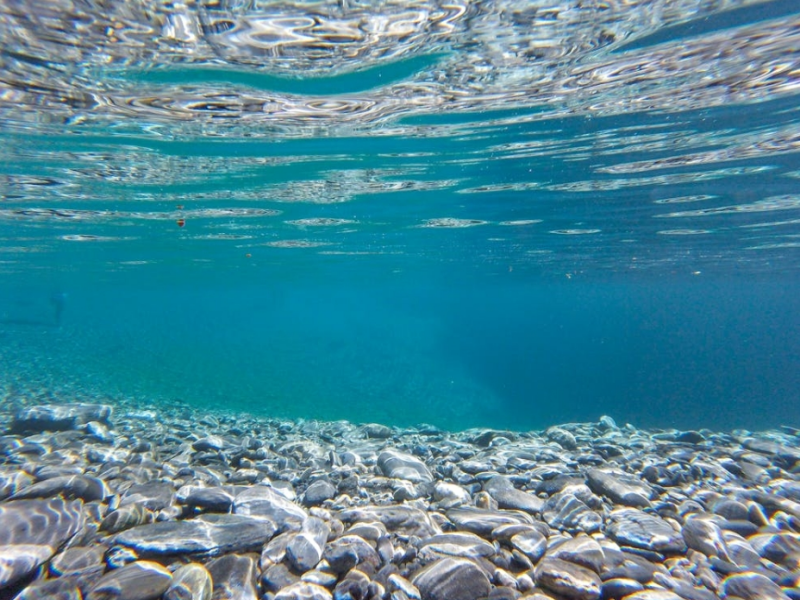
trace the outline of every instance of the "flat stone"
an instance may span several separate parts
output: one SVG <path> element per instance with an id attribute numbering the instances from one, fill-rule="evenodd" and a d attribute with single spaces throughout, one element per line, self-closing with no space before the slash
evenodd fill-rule
<path id="1" fill-rule="evenodd" d="M 544 557 L 536 567 L 534 573 L 535 580 L 538 585 L 568 600 L 598 600 L 600 596 L 601 581 L 598 575 L 592 570 L 562 559 Z"/>
<path id="2" fill-rule="evenodd" d="M 127 489 L 120 501 L 120 506 L 125 506 L 135 504 L 139 504 L 152 511 L 157 511 L 165 509 L 174 503 L 175 497 L 175 488 L 171 483 L 155 481 L 133 485 Z"/>
<path id="3" fill-rule="evenodd" d="M 402 479 L 416 483 L 427 483 L 433 481 L 433 476 L 426 466 L 422 461 L 411 455 L 392 450 L 386 450 L 379 455 L 377 463 L 380 470 L 386 477 Z"/>
<path id="4" fill-rule="evenodd" d="M 783 590 L 775 583 L 765 576 L 757 573 L 747 572 L 728 576 L 722 583 L 720 589 L 723 597 L 734 597 L 743 600 L 789 600 L 789 598 Z"/>
<path id="5" fill-rule="evenodd" d="M 270 520 L 239 515 L 206 514 L 190 520 L 159 522 L 135 527 L 118 534 L 113 538 L 115 543 L 135 549 L 140 556 L 145 557 L 179 554 L 214 554 L 232 552 L 257 550 L 276 533 L 276 529 Z"/>
<path id="6" fill-rule="evenodd" d="M 62 578 L 36 581 L 27 586 L 22 592 L 14 597 L 14 600 L 83 600 L 83 596 L 79 584 L 79 578 L 75 577 L 64 577 Z"/>
<path id="7" fill-rule="evenodd" d="M 230 492 L 218 487 L 197 487 L 190 492 L 183 501 L 185 505 L 213 512 L 229 512 L 233 506 L 234 502 L 234 496 Z"/>
<path id="8" fill-rule="evenodd" d="M 0 473 L 0 500 L 5 500 L 19 491 L 34 483 L 33 477 L 27 473 L 18 470 L 13 472 Z"/>
<path id="9" fill-rule="evenodd" d="M 625 475 L 608 473 L 599 469 L 589 469 L 586 473 L 586 481 L 588 486 L 594 493 L 608 497 L 615 503 L 633 507 L 649 507 L 653 492 L 651 487 L 643 481 Z"/>
<path id="10" fill-rule="evenodd" d="M 547 546 L 547 539 L 542 533 L 535 529 L 531 529 L 511 536 L 510 541 L 511 545 L 516 549 L 521 552 L 534 563 L 538 562 L 545 553 Z"/>
<path id="11" fill-rule="evenodd" d="M 429 554 L 438 555 L 446 555 L 474 559 L 493 556 L 496 552 L 494 545 L 471 533 L 443 533 L 431 537 L 424 540 L 421 550 L 421 555 Z"/>
<path id="12" fill-rule="evenodd" d="M 213 584 L 211 576 L 207 569 L 202 564 L 196 563 L 190 563 L 177 568 L 173 574 L 173 578 L 169 588 L 164 595 L 163 600 L 210 600 L 212 596 Z"/>
<path id="13" fill-rule="evenodd" d="M 82 475 L 71 475 L 67 476 L 59 476 L 37 482 L 14 494 L 11 498 L 12 500 L 21 499 L 48 498 L 60 495 L 69 499 L 80 498 L 86 502 L 101 501 L 110 495 L 108 488 L 104 481 L 94 476 Z"/>
<path id="14" fill-rule="evenodd" d="M 303 573 L 316 567 L 322 558 L 325 545 L 330 534 L 330 527 L 323 521 L 316 517 L 309 517 L 303 524 L 301 531 L 292 539 L 286 547 L 286 557 L 293 568 L 298 572 Z"/>
<path id="15" fill-rule="evenodd" d="M 419 590 L 423 600 L 476 600 L 483 598 L 489 594 L 491 587 L 489 579 L 485 572 L 472 561 L 460 558 L 445 558 L 431 564 L 420 571 L 414 576 L 412 582 Z"/>
<path id="16" fill-rule="evenodd" d="M 142 504 L 130 504 L 121 507 L 107 514 L 100 524 L 99 529 L 110 534 L 117 533 L 124 530 L 151 522 L 153 519 L 153 514 Z"/>
<path id="17" fill-rule="evenodd" d="M 414 535 L 425 538 L 441 532 L 438 526 L 433 522 L 428 514 L 417 508 L 405 505 L 396 505 L 392 506 L 366 506 L 346 510 L 339 513 L 339 519 L 346 523 L 363 522 L 380 522 L 391 532 L 406 535 Z"/>
<path id="18" fill-rule="evenodd" d="M 274 596 L 274 600 L 333 600 L 333 597 L 329 591 L 320 585 L 306 582 L 298 582 L 292 584 L 281 590 Z"/>
<path id="19" fill-rule="evenodd" d="M 550 526 L 563 531 L 591 533 L 599 531 L 603 524 L 603 518 L 601 514 L 595 511 L 571 492 L 563 491 L 553 496 L 546 501 L 542 511 L 543 518 Z"/>
<path id="20" fill-rule="evenodd" d="M 49 565 L 49 570 L 52 575 L 56 577 L 96 572 L 99 570 L 101 574 L 105 570 L 104 557 L 106 549 L 104 546 L 76 546 L 65 549 L 53 557 Z"/>
<path id="21" fill-rule="evenodd" d="M 533 522 L 529 515 L 521 512 L 499 511 L 493 511 L 468 507 L 449 509 L 445 515 L 455 524 L 458 529 L 468 531 L 483 537 L 488 537 L 494 529 L 502 525 L 517 524 L 529 524 Z"/>
<path id="22" fill-rule="evenodd" d="M 596 540 L 586 535 L 579 535 L 556 546 L 547 552 L 547 557 L 558 558 L 590 569 L 596 573 L 600 573 L 605 563 L 605 556 L 602 548 Z"/>
<path id="23" fill-rule="evenodd" d="M 751 546 L 758 554 L 762 558 L 769 560 L 778 564 L 785 564 L 794 557 L 800 556 L 800 534 L 792 532 L 777 532 L 771 533 L 758 534 L 750 537 L 748 541 Z"/>
<path id="24" fill-rule="evenodd" d="M 291 585 L 300 581 L 300 577 L 290 570 L 289 566 L 284 563 L 273 564 L 264 569 L 261 575 L 260 580 L 261 585 L 264 590 L 274 593 L 286 588 Z"/>
<path id="25" fill-rule="evenodd" d="M 467 504 L 469 503 L 471 498 L 469 492 L 461 486 L 451 483 L 439 481 L 435 485 L 433 495 L 434 499 L 441 508 L 452 508 Z"/>
<path id="26" fill-rule="evenodd" d="M 257 581 L 258 573 L 255 559 L 251 556 L 242 556 L 234 554 L 226 554 L 209 562 L 206 566 L 213 583 L 213 597 L 222 600 L 258 600 Z"/>
<path id="27" fill-rule="evenodd" d="M 92 421 L 109 424 L 113 409 L 109 405 L 95 404 L 76 404 L 44 405 L 26 408 L 15 413 L 11 426 L 11 433 L 37 433 L 47 431 L 56 431 L 79 430 Z"/>
<path id="28" fill-rule="evenodd" d="M 154 600 L 161 597 L 169 587 L 173 577 L 170 572 L 160 564 L 148 561 L 136 561 L 107 573 L 93 586 L 86 597 L 86 600 Z"/>
<path id="29" fill-rule="evenodd" d="M 690 517 L 685 520 L 682 527 L 682 536 L 688 548 L 701 552 L 710 557 L 715 556 L 731 562 L 729 551 L 721 530 L 714 522 L 709 519 L 700 517 Z"/>
<path id="30" fill-rule="evenodd" d="M 279 532 L 290 530 L 296 531 L 300 529 L 308 515 L 304 509 L 270 487 L 259 485 L 255 485 L 246 488 L 236 495 L 234 505 L 234 514 L 265 518 L 276 524 Z"/>
<path id="31" fill-rule="evenodd" d="M 201 438 L 192 443 L 192 447 L 196 452 L 217 451 L 223 450 L 226 446 L 226 442 L 222 437 L 215 435 L 205 437 Z"/>
<path id="32" fill-rule="evenodd" d="M 7 501 L 0 505 L 0 590 L 29 574 L 54 555 L 61 546 L 75 535 L 83 527 L 84 521 L 82 510 L 83 503 L 79 500 L 67 501 L 61 498 L 46 500 L 25 500 Z"/>
<path id="33" fill-rule="evenodd" d="M 609 524 L 606 530 L 610 537 L 620 544 L 661 553 L 673 554 L 685 552 L 686 546 L 680 532 L 676 532 L 666 521 L 654 514 L 646 513 L 634 508 L 625 508 L 612 511 L 609 516 Z"/>
<path id="34" fill-rule="evenodd" d="M 612 578 L 604 581 L 601 586 L 601 598 L 604 600 L 626 598 L 630 595 L 644 590 L 644 586 L 639 582 L 635 580 L 626 578 Z"/>
<path id="35" fill-rule="evenodd" d="M 363 431 L 367 438 L 380 439 L 387 439 L 393 436 L 394 433 L 392 429 L 385 425 L 372 423 L 363 425 L 359 428 Z"/>
<path id="36" fill-rule="evenodd" d="M 540 514 L 545 503 L 542 499 L 532 494 L 516 489 L 510 479 L 502 475 L 498 475 L 491 478 L 483 484 L 483 488 L 493 498 L 498 502 L 498 506 L 503 509 L 508 509 L 521 510 L 533 514 Z"/>
<path id="37" fill-rule="evenodd" d="M 563 448 L 567 450 L 576 450 L 578 447 L 576 438 L 572 433 L 560 427 L 551 427 L 546 430 L 545 435 L 551 440 L 557 443 Z"/>

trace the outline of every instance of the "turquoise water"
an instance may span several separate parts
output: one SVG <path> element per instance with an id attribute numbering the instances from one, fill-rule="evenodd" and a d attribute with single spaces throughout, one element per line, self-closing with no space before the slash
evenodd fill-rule
<path id="1" fill-rule="evenodd" d="M 800 423 L 800 301 L 799 10 L 793 2 L 730 2 L 522 3 L 419 3 L 414 10 L 389 3 L 225 3 L 163 6 L 143 1 L 112 6 L 6 3 L 0 23 L 0 371 L 7 401 L 21 395 L 183 402 L 265 415 L 407 424 L 426 422 L 450 429 L 484 426 L 524 429 L 609 415 L 644 426 L 751 428 Z"/>

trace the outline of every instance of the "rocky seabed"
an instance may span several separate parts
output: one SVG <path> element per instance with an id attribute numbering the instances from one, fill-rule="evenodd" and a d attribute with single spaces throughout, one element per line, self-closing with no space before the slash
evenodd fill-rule
<path id="1" fill-rule="evenodd" d="M 788 427 L 763 433 L 660 430 L 640 430 L 604 417 L 597 423 L 563 425 L 538 432 L 471 430 L 451 434 L 429 426 L 402 429 L 373 424 L 278 420 L 173 407 L 144 410 L 132 404 L 20 404 L 0 408 L 0 544 L 0 598 L 74 600 L 618 600 L 800 600 L 800 431 Z"/>

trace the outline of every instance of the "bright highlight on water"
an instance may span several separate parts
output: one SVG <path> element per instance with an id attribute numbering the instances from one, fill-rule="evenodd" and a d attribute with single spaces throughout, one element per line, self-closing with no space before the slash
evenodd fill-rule
<path id="1" fill-rule="evenodd" d="M 800 598 L 800 439 L 800 159 L 800 5 L 784 0 L 477 1 L 54 1 L 4 0 L 0 5 L 0 599 L 123 600 L 793 600 Z"/>

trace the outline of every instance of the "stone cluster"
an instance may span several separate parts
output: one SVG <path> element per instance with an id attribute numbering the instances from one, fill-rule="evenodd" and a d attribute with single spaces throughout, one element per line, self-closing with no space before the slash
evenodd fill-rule
<path id="1" fill-rule="evenodd" d="M 800 600 L 800 431 L 788 427 L 763 433 L 660 430 L 640 430 L 604 417 L 597 423 L 564 425 L 537 432 L 474 430 L 451 433 L 429 426 L 401 429 L 375 424 L 281 420 L 199 411 L 185 406 L 146 410 L 127 405 L 53 404 L 7 408 L 0 415 L 0 589 L 0 599 L 114 600 Z"/>

